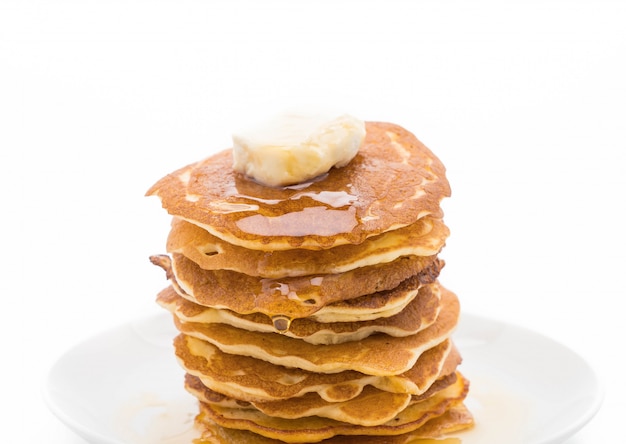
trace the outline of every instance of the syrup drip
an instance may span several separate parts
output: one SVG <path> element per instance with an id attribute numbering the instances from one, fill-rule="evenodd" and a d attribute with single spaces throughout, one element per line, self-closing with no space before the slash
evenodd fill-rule
<path id="1" fill-rule="evenodd" d="M 275 329 L 277 332 L 282 334 L 288 331 L 290 327 L 292 320 L 292 319 L 286 316 L 282 315 L 276 315 L 271 318 Z"/>

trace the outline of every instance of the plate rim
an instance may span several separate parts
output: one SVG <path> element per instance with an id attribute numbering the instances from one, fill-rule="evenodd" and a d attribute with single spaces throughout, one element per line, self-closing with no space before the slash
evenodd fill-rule
<path id="1" fill-rule="evenodd" d="M 589 403 L 583 413 L 579 415 L 576 419 L 569 422 L 567 427 L 535 440 L 530 444 L 559 444 L 570 438 L 576 433 L 586 426 L 596 415 L 602 407 L 606 396 L 606 387 L 594 363 L 572 347 L 544 333 L 528 327 L 522 324 L 511 321 L 507 321 L 469 311 L 465 312 L 462 311 L 457 329 L 464 322 L 477 323 L 484 323 L 500 328 L 513 330 L 520 334 L 533 337 L 545 343 L 549 343 L 552 347 L 556 347 L 579 360 L 580 364 L 584 365 L 589 377 L 586 382 L 596 388 L 593 392 L 593 402 Z"/>

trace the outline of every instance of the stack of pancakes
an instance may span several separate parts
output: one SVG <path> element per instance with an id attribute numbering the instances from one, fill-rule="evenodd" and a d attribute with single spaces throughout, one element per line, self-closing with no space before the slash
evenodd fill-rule
<path id="1" fill-rule="evenodd" d="M 175 171 L 159 181 L 147 193 L 158 197 L 173 219 L 165 254 L 150 259 L 165 270 L 171 285 L 158 295 L 158 303 L 171 312 L 179 334 L 174 340 L 175 353 L 186 372 L 184 387 L 200 401 L 196 422 L 206 443 L 374 443 L 407 443 L 422 438 L 438 437 L 471 426 L 474 420 L 463 404 L 469 382 L 457 371 L 461 358 L 450 337 L 459 318 L 459 301 L 437 279 L 444 262 L 437 257 L 450 232 L 443 222 L 440 201 L 450 193 L 443 165 L 415 136 L 395 124 L 367 122 L 365 139 L 356 157 L 349 164 L 306 183 L 284 187 L 266 187 L 233 171 L 231 149 Z"/>

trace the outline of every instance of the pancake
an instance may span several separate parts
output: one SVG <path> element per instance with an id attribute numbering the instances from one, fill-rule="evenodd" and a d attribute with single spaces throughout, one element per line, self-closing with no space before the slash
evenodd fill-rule
<path id="1" fill-rule="evenodd" d="M 185 388 L 198 399 L 203 402 L 229 408 L 247 408 L 252 409 L 256 408 L 264 413 L 269 414 L 268 410 L 272 411 L 271 416 L 283 417 L 287 418 L 292 416 L 295 409 L 301 410 L 309 404 L 313 403 L 326 406 L 343 406 L 349 401 L 361 397 L 364 392 L 369 394 L 383 392 L 401 395 L 406 395 L 407 393 L 382 390 L 366 384 L 361 391 L 353 396 L 343 399 L 326 400 L 319 393 L 309 392 L 303 395 L 286 399 L 254 401 L 245 401 L 231 397 L 215 391 L 203 384 L 202 379 L 189 373 L 185 373 Z M 453 369 L 450 373 L 444 374 L 434 381 L 422 395 L 410 395 L 410 403 L 421 401 L 431 396 L 456 382 L 458 375 L 454 367 L 447 365 L 443 367 Z M 310 416 L 301 413 L 297 416 Z M 316 414 L 316 416 L 330 417 L 324 415 Z"/>
<path id="2" fill-rule="evenodd" d="M 359 244 L 369 237 L 412 224 L 424 216 L 441 217 L 440 201 L 451 194 L 443 163 L 408 130 L 390 123 L 367 122 L 365 139 L 356 156 L 348 165 L 340 169 L 334 168 L 327 173 L 309 182 L 287 187 L 267 187 L 248 179 L 232 169 L 232 150 L 228 149 L 206 159 L 186 166 L 162 178 L 149 189 L 146 194 L 158 196 L 163 206 L 169 214 L 194 223 L 226 242 L 254 250 L 273 251 L 297 248 L 324 249 L 347 244 Z"/>
<path id="3" fill-rule="evenodd" d="M 222 408 L 234 408 L 255 409 L 266 415 L 286 419 L 296 419 L 311 416 L 317 416 L 354 424 L 368 426 L 380 425 L 391 420 L 399 413 L 411 404 L 428 398 L 455 383 L 459 376 L 454 372 L 439 379 L 423 394 L 419 396 L 412 396 L 406 393 L 396 393 L 380 390 L 372 386 L 366 386 L 356 397 L 343 401 L 330 402 L 322 398 L 316 393 L 311 392 L 304 395 L 283 400 L 250 402 L 245 402 L 227 397 L 212 390 L 205 386 L 200 379 L 189 374 L 185 374 L 185 389 L 200 401 Z M 368 411 L 366 415 L 362 415 L 364 411 Z M 377 406 L 373 410 L 370 406 Z"/>
<path id="4" fill-rule="evenodd" d="M 420 287 L 419 276 L 414 276 L 402 282 L 398 287 L 391 290 L 363 296 L 353 299 L 333 303 L 325 306 L 309 317 L 318 322 L 326 323 L 349 322 L 363 322 L 397 315 L 409 305 L 417 295 Z"/>
<path id="5" fill-rule="evenodd" d="M 469 382 L 459 374 L 456 382 L 450 386 L 421 401 L 413 403 L 403 410 L 390 421 L 376 426 L 363 426 L 315 416 L 295 419 L 287 419 L 268 416 L 259 411 L 250 409 L 226 408 L 200 402 L 201 413 L 217 424 L 223 427 L 250 431 L 269 438 L 278 439 L 290 443 L 309 443 L 318 442 L 339 435 L 359 435 L 392 436 L 414 431 L 424 425 L 428 420 L 442 415 L 447 411 L 464 400 L 469 389 Z M 365 417 L 372 408 L 372 404 L 362 406 L 363 410 L 360 414 Z"/>
<path id="6" fill-rule="evenodd" d="M 442 415 L 429 420 L 423 425 L 413 431 L 397 435 L 380 437 L 375 435 L 371 436 L 358 435 L 346 436 L 339 435 L 320 441 L 320 444 L 461 444 L 461 441 L 455 438 L 439 439 L 446 435 L 471 427 L 473 423 L 473 417 L 464 404 L 457 404 Z M 196 419 L 196 424 L 201 431 L 203 437 L 197 440 L 197 444 L 284 444 L 284 441 L 265 437 L 261 435 L 244 430 L 230 429 L 219 426 L 204 413 L 200 413 Z"/>
<path id="7" fill-rule="evenodd" d="M 265 278 L 278 278 L 302 276 L 314 274 L 332 274 L 341 273 L 362 267 L 391 262 L 402 256 L 432 256 L 440 251 L 449 235 L 449 230 L 442 221 L 427 216 L 410 225 L 366 239 L 363 243 L 343 245 L 321 251 L 298 249 L 271 252 L 251 250 L 230 244 L 212 235 L 207 231 L 193 224 L 174 217 L 167 244 L 167 252 L 172 253 L 181 253 L 206 270 L 229 270 Z"/>
<path id="8" fill-rule="evenodd" d="M 419 289 L 419 276 L 415 276 L 406 280 L 394 289 L 363 296 L 345 301 L 336 302 L 325 306 L 315 312 L 307 318 L 301 317 L 294 318 L 285 315 L 270 312 L 265 315 L 273 321 L 276 331 L 283 332 L 288 329 L 290 322 L 296 319 L 309 319 L 322 323 L 363 321 L 394 316 L 404 309 L 417 296 Z M 184 290 L 172 284 L 173 289 L 184 298 L 198 305 Z M 223 306 L 218 309 L 227 310 Z M 163 292 L 170 292 L 166 288 Z"/>
<path id="9" fill-rule="evenodd" d="M 247 407 L 269 416 L 286 419 L 298 419 L 303 417 L 316 416 L 366 426 L 373 426 L 382 424 L 391 420 L 411 403 L 411 395 L 404 393 L 393 393 L 379 390 L 367 385 L 359 395 L 349 400 L 338 402 L 327 402 L 316 393 L 309 393 L 303 396 L 286 400 L 258 402 Z M 199 380 L 186 379 L 186 389 L 201 401 L 219 408 L 241 408 L 240 406 L 230 407 L 236 402 L 226 399 L 215 403 L 210 390 L 206 390 Z M 376 405 L 375 410 L 370 407 Z"/>
<path id="10" fill-rule="evenodd" d="M 416 396 L 424 394 L 437 379 L 444 375 L 452 373 L 461 362 L 461 357 L 451 341 L 447 340 L 423 353 L 412 368 L 401 375 L 387 376 L 372 376 L 353 371 L 327 374 L 310 372 L 300 369 L 274 365 L 265 361 L 249 357 L 224 353 L 210 343 L 185 335 L 179 335 L 174 339 L 175 352 L 181 365 L 186 372 L 199 378 L 205 386 L 226 396 L 248 402 L 271 401 L 301 396 L 314 392 L 329 402 L 338 402 L 351 399 L 359 394 L 365 386 L 370 385 L 379 389 L 395 393 L 406 393 Z"/>
<path id="11" fill-rule="evenodd" d="M 439 285 L 431 284 L 420 288 L 416 296 L 400 313 L 390 317 L 382 317 L 367 321 L 353 321 L 345 322 L 321 323 L 309 318 L 294 319 L 291 323 L 287 320 L 282 324 L 278 318 L 272 319 L 266 315 L 257 313 L 248 315 L 242 315 L 228 310 L 211 308 L 198 305 L 181 297 L 170 286 L 157 296 L 157 302 L 183 322 L 225 324 L 250 331 L 270 333 L 278 331 L 291 338 L 301 339 L 312 344 L 333 344 L 361 340 L 375 333 L 383 333 L 396 337 L 409 336 L 426 328 L 434 323 L 439 313 Z"/>
<path id="12" fill-rule="evenodd" d="M 203 306 L 230 310 L 240 314 L 261 313 L 270 316 L 282 315 L 292 319 L 310 317 L 323 323 L 339 319 L 334 314 L 356 315 L 365 316 L 364 310 L 355 311 L 359 305 L 373 312 L 381 311 L 384 306 L 398 306 L 400 303 L 391 303 L 395 296 L 384 292 L 395 288 L 410 277 L 422 284 L 429 284 L 436 280 L 444 263 L 434 256 L 428 257 L 403 257 L 389 264 L 361 268 L 344 273 L 328 275 L 315 275 L 277 280 L 260 279 L 236 272 L 218 270 L 214 271 L 204 270 L 181 254 L 173 254 L 171 258 L 165 255 L 150 256 L 151 261 L 166 271 L 166 276 L 180 295 L 189 300 Z M 374 292 L 378 292 L 376 298 L 370 297 L 368 306 L 361 303 L 349 305 L 348 301 Z M 341 305 L 322 310 L 325 306 L 344 300 Z"/>
<path id="13" fill-rule="evenodd" d="M 349 370 L 354 370 L 367 374 L 378 376 L 397 375 L 405 372 L 412 368 L 422 353 L 447 339 L 451 334 L 457 323 L 460 309 L 457 297 L 447 289 L 441 287 L 441 310 L 435 323 L 426 329 L 408 337 L 392 337 L 382 334 L 369 336 L 362 341 L 327 345 L 321 347 L 275 333 L 250 332 L 223 324 L 207 324 L 183 322 L 174 317 L 175 326 L 183 333 L 210 342 L 225 353 L 249 356 L 279 365 L 298 368 L 319 373 L 334 373 Z"/>

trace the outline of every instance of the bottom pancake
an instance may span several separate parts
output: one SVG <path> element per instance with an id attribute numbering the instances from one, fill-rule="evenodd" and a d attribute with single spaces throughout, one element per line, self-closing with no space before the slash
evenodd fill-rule
<path id="1" fill-rule="evenodd" d="M 296 419 L 287 419 L 272 417 L 256 410 L 235 408 L 225 408 L 200 402 L 201 415 L 220 426 L 230 429 L 246 430 L 268 438 L 275 439 L 289 443 L 315 443 L 339 435 L 394 436 L 416 431 L 430 420 L 440 416 L 461 403 L 465 398 L 469 389 L 469 382 L 458 373 L 457 381 L 452 385 L 423 400 L 410 405 L 391 420 L 383 424 L 375 426 L 365 426 L 346 423 L 316 416 Z M 371 405 L 364 407 L 371 409 Z M 364 410 L 363 415 L 368 414 Z"/>
<path id="2" fill-rule="evenodd" d="M 424 425 L 413 431 L 398 435 L 382 437 L 378 436 L 356 435 L 351 436 L 339 435 L 319 442 L 319 444 L 445 444 L 461 444 L 461 441 L 455 438 L 440 439 L 445 436 L 472 427 L 474 423 L 473 417 L 463 403 L 453 407 L 442 415 L 429 420 Z M 284 441 L 270 438 L 244 430 L 230 429 L 219 426 L 205 414 L 201 412 L 196 419 L 196 424 L 202 435 L 194 444 L 284 444 Z"/>

